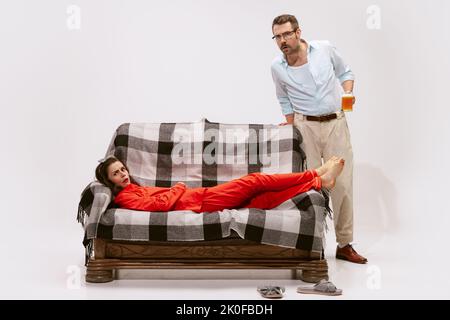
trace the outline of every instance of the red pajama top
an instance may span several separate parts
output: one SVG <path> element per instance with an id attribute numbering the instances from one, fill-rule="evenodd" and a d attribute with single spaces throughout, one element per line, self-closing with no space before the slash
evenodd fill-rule
<path id="1" fill-rule="evenodd" d="M 198 213 L 201 212 L 202 202 L 203 196 L 206 188 L 187 188 L 183 183 L 178 183 L 172 187 L 168 188 L 164 187 L 156 187 L 140 186 L 130 183 L 116 195 L 114 202 L 123 208 L 147 211 L 163 211 L 163 212 L 175 210 L 191 210 Z"/>

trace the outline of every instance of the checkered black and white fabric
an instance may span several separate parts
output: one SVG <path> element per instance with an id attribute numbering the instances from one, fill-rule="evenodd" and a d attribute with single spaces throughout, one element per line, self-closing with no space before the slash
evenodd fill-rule
<path id="1" fill-rule="evenodd" d="M 291 126 L 262 125 L 258 124 L 230 124 L 214 123 L 202 118 L 201 121 L 190 123 L 130 123 L 121 125 L 115 132 L 105 157 L 114 155 L 128 166 L 132 180 L 139 185 L 169 187 L 182 180 L 190 187 L 209 187 L 240 177 L 252 172 L 279 173 L 299 172 L 305 170 L 305 156 L 300 146 L 302 140 L 299 131 Z M 228 237 L 233 229 L 242 238 L 260 243 L 300 249 L 322 253 L 325 218 L 329 210 L 327 193 L 312 190 L 296 196 L 271 210 L 251 209 L 236 209 L 204 214 L 200 214 L 189 211 L 155 212 L 136 211 L 113 207 L 111 190 L 95 181 L 88 185 L 82 194 L 79 208 L 78 221 L 83 224 L 85 231 L 84 245 L 88 246 L 91 239 L 97 238 L 132 241 L 189 241 L 214 240 Z"/>

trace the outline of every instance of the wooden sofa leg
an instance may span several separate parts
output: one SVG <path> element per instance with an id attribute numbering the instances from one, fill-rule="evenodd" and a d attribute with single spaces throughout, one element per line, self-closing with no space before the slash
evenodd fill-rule
<path id="1" fill-rule="evenodd" d="M 86 273 L 86 282 L 93 283 L 102 283 L 114 281 L 113 270 L 97 270 L 99 269 L 94 270 L 87 268 Z"/>
<path id="2" fill-rule="evenodd" d="M 292 279 L 299 279 L 305 282 L 314 283 L 318 283 L 322 278 L 328 280 L 328 265 L 326 259 L 320 260 L 314 260 L 302 263 L 295 269 L 292 270 Z"/>
<path id="3" fill-rule="evenodd" d="M 317 271 L 307 270 L 303 270 L 300 276 L 299 277 L 302 281 L 310 283 L 316 283 L 323 279 L 328 280 L 328 275 L 327 271 Z"/>
<path id="4" fill-rule="evenodd" d="M 110 282 L 114 280 L 114 269 L 108 268 L 103 265 L 106 254 L 106 242 L 101 239 L 94 239 L 94 259 L 90 259 L 87 266 L 86 274 L 85 278 L 86 282 L 95 283 L 101 283 Z"/>

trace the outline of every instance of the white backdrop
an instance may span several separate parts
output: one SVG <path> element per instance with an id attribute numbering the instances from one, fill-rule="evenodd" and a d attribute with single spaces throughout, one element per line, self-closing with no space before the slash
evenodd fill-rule
<path id="1" fill-rule="evenodd" d="M 447 206 L 448 164 L 450 152 L 448 86 L 450 82 L 450 23 L 448 18 L 450 3 L 445 0 L 422 1 L 352 0 L 339 1 L 175 0 L 165 1 L 75 0 L 9 1 L 1 0 L 0 5 L 0 92 L 2 150 L 0 160 L 3 182 L 0 187 L 3 226 L 0 245 L 10 264 L 1 264 L 4 282 L 18 271 L 23 249 L 36 255 L 38 268 L 49 268 L 63 249 L 69 252 L 74 264 L 82 265 L 81 228 L 75 220 L 80 191 L 92 179 L 97 160 L 103 156 L 115 128 L 125 122 L 195 121 L 205 117 L 212 121 L 235 123 L 279 123 L 284 120 L 277 102 L 270 73 L 270 63 L 279 50 L 271 39 L 271 23 L 274 17 L 283 13 L 295 14 L 300 21 L 305 39 L 327 39 L 334 43 L 356 75 L 355 88 L 358 103 L 347 117 L 351 131 L 355 161 L 355 240 L 370 254 L 387 236 L 389 244 L 384 250 L 400 263 L 436 259 L 450 260 L 445 254 L 448 242 L 449 210 Z M 64 282 L 64 271 L 54 270 Z M 437 271 L 450 284 L 445 271 Z"/>

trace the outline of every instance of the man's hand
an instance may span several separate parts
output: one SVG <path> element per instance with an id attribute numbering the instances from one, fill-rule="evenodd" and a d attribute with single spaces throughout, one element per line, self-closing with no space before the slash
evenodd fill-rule
<path id="1" fill-rule="evenodd" d="M 283 126 L 293 124 L 294 120 L 294 114 L 287 114 L 289 115 L 285 115 L 286 119 L 286 122 L 281 123 L 278 125 Z"/>

